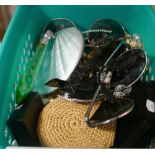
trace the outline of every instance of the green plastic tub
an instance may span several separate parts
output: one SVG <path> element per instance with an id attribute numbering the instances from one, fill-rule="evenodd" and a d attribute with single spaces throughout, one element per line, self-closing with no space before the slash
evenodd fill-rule
<path id="1" fill-rule="evenodd" d="M 40 35 L 43 30 L 44 26 L 53 18 L 61 17 L 70 19 L 77 24 L 80 28 L 82 30 L 88 29 L 92 23 L 96 20 L 100 18 L 111 18 L 116 20 L 123 24 L 127 28 L 130 33 L 137 33 L 141 36 L 143 43 L 144 41 L 145 50 L 149 57 L 149 64 L 147 74 L 143 75 L 143 80 L 154 80 L 155 72 L 155 68 L 154 70 L 155 63 L 154 59 L 155 55 L 155 13 L 151 6 L 103 6 L 98 6 L 18 6 L 14 15 L 10 23 L 6 33 L 2 42 L 0 45 L 0 147 L 4 148 L 8 146 L 14 145 L 14 139 L 11 134 L 7 126 L 6 122 L 16 105 L 15 96 L 15 91 L 20 77 L 23 73 L 25 71 L 26 67 L 34 53 L 36 42 L 36 38 Z"/>

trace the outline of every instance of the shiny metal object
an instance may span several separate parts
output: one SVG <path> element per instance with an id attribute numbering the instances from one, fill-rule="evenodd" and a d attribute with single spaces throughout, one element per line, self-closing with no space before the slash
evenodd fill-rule
<path id="1" fill-rule="evenodd" d="M 136 49 L 131 49 L 127 51 L 126 52 L 121 54 L 116 61 L 116 65 L 115 63 L 116 68 L 115 68 L 113 73 L 113 77 L 117 77 L 118 72 L 121 76 L 127 68 L 125 67 L 129 67 L 128 65 L 132 64 L 133 67 L 136 67 L 131 69 L 133 70 L 132 71 L 128 71 L 128 73 L 126 73 L 126 78 L 125 75 L 122 76 L 124 76 L 124 79 L 120 78 L 116 78 L 118 79 L 116 80 L 112 78 L 111 83 L 111 87 L 113 88 L 119 85 L 125 85 L 126 88 L 130 87 L 139 80 L 144 73 L 146 69 L 148 61 L 147 55 L 145 51 L 141 49 L 138 49 L 134 48 Z M 136 56 L 138 55 L 139 57 L 140 55 L 139 60 L 137 60 Z M 120 72 L 116 70 L 120 70 L 118 69 L 123 68 L 121 69 L 123 72 Z M 134 59 L 135 57 L 136 61 Z M 135 62 L 130 62 L 133 61 Z"/>
<path id="2" fill-rule="evenodd" d="M 88 123 L 86 124 L 90 125 L 89 122 L 89 121 L 90 117 L 89 119 L 90 113 L 94 104 L 96 100 L 96 98 L 98 94 L 101 89 L 101 88 L 100 84 L 97 88 L 92 100 L 88 107 L 86 114 L 84 116 L 84 120 Z M 121 42 L 113 52 L 109 58 L 107 60 L 104 65 L 105 66 L 106 66 L 114 55 L 118 50 L 124 43 L 124 40 L 121 41 Z"/>
<path id="3" fill-rule="evenodd" d="M 43 35 L 46 31 L 46 30 L 50 30 L 54 33 L 55 33 L 61 30 L 66 28 L 75 27 L 76 29 L 76 25 L 70 20 L 66 18 L 55 18 L 51 20 L 45 27 L 43 31 Z"/>
<path id="4" fill-rule="evenodd" d="M 107 124 L 116 120 L 123 117 L 128 114 L 133 110 L 135 104 L 134 101 L 128 98 L 122 98 L 113 103 L 111 103 L 107 100 L 102 103 L 99 108 L 95 113 L 90 119 L 87 123 L 90 127 L 95 127 L 99 125 Z"/>
<path id="5" fill-rule="evenodd" d="M 147 62 L 147 57 L 145 52 L 140 49 L 131 49 L 133 50 L 123 53 L 118 59 L 119 61 L 116 60 L 116 63 L 112 64 L 114 65 L 113 71 L 114 69 L 115 71 L 118 64 L 118 69 L 121 68 L 120 73 L 121 74 L 123 69 L 123 72 L 126 66 L 126 64 L 131 63 L 131 66 L 127 66 L 127 67 L 131 67 L 137 63 L 136 67 L 133 71 L 129 68 L 128 72 L 124 78 L 124 79 L 119 78 L 118 82 L 116 79 L 115 86 L 116 86 L 113 94 L 112 94 L 110 89 L 106 88 L 103 83 L 104 81 L 102 76 L 102 81 L 103 81 L 98 87 L 95 93 L 91 103 L 88 107 L 88 109 L 84 117 L 84 119 L 86 122 L 90 127 L 94 127 L 100 124 L 105 124 L 115 120 L 124 116 L 131 112 L 134 106 L 134 102 L 130 99 L 124 98 L 125 96 L 129 94 L 131 90 L 131 86 L 141 77 L 145 70 Z M 95 99 L 101 88 L 105 91 L 105 98 L 107 98 L 106 104 L 105 106 L 105 102 L 103 102 L 102 113 L 98 120 L 97 121 L 98 117 L 97 115 L 98 111 L 95 112 L 96 117 L 92 116 L 91 119 L 89 116 L 92 108 L 95 102 Z M 112 53 L 112 54 L 109 58 L 105 64 L 105 66 L 106 66 L 116 51 Z M 133 57 L 132 57 L 132 54 L 138 55 L 138 54 L 143 57 Z M 123 59 L 125 64 L 120 64 L 121 60 Z M 131 59 L 133 59 L 133 62 L 129 61 Z M 138 61 L 137 58 L 142 58 Z M 111 81 L 112 84 L 115 81 Z M 130 58 L 128 61 L 127 58 Z M 138 62 L 141 61 L 143 63 Z M 139 69 L 138 71 L 136 70 Z M 129 80 L 128 78 L 129 75 Z M 114 87 L 109 87 L 112 88 Z"/>
<path id="6" fill-rule="evenodd" d="M 81 33 L 78 29 L 71 27 L 73 28 L 66 28 L 56 33 L 56 37 L 51 54 L 51 62 L 49 67 L 51 72 L 48 79 L 46 80 L 48 81 L 55 78 L 63 80 L 67 80 L 79 62 L 80 59 L 82 55 L 84 44 L 83 37 Z"/>

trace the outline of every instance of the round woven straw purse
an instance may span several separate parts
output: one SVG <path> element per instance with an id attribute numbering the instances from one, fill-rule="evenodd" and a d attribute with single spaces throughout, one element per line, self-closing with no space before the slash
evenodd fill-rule
<path id="1" fill-rule="evenodd" d="M 44 146 L 62 148 L 107 148 L 112 146 L 114 141 L 116 125 L 116 122 L 111 123 L 106 125 L 98 126 L 100 127 L 92 128 L 88 127 L 86 123 L 84 122 L 83 117 L 85 113 L 87 108 L 87 104 L 78 103 L 73 101 L 69 101 L 64 99 L 60 97 L 56 98 L 58 99 L 51 100 L 49 104 L 45 106 L 45 107 L 42 111 L 39 117 L 38 126 L 38 136 L 42 145 Z M 93 106 L 92 114 L 99 107 L 99 103 L 96 103 L 94 107 Z"/>

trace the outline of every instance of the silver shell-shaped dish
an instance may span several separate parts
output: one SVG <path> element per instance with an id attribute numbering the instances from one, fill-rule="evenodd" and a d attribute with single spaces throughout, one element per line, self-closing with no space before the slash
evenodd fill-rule
<path id="1" fill-rule="evenodd" d="M 56 37 L 51 54 L 51 58 L 52 57 L 50 66 L 49 66 L 51 70 L 51 74 L 49 77 L 48 81 L 55 78 L 63 80 L 67 80 L 79 62 L 80 58 L 81 58 L 84 46 L 84 42 L 83 37 L 80 31 L 75 28 L 71 27 L 73 28 L 67 28 L 57 32 Z"/>

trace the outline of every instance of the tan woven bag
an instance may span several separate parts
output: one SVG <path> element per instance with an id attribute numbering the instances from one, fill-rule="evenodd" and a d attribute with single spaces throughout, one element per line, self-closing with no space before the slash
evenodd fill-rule
<path id="1" fill-rule="evenodd" d="M 116 126 L 116 122 L 111 123 L 107 125 L 103 125 L 99 127 L 93 128 L 88 127 L 86 123 L 84 122 L 83 117 L 87 109 L 87 104 L 76 103 L 76 102 L 66 100 L 60 97 L 56 98 L 58 99 L 52 100 L 51 100 L 49 104 L 44 108 L 40 115 L 38 123 L 38 134 L 40 141 L 43 146 L 65 148 L 107 148 L 112 146 L 114 141 L 115 132 Z M 92 110 L 93 112 L 98 108 L 99 104 L 97 103 L 96 103 Z"/>

